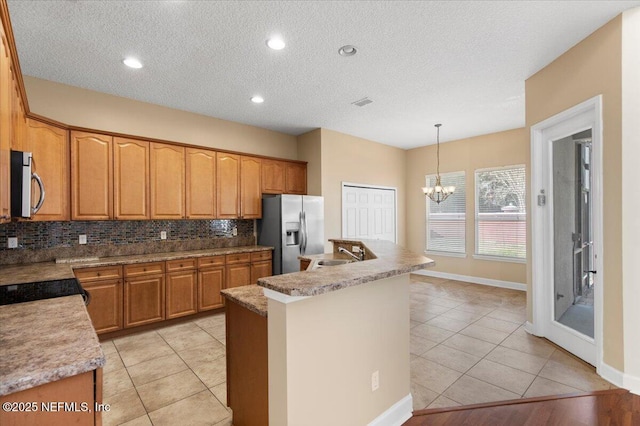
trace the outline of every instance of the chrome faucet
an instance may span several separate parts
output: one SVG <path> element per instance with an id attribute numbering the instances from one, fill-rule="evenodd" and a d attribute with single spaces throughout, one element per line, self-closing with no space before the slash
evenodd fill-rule
<path id="1" fill-rule="evenodd" d="M 359 256 L 356 255 L 352 253 L 346 249 L 342 247 L 339 247 L 338 252 L 345 253 L 352 257 L 353 258 L 357 261 L 363 261 L 365 253 L 364 254 L 364 249 L 360 248 Z"/>

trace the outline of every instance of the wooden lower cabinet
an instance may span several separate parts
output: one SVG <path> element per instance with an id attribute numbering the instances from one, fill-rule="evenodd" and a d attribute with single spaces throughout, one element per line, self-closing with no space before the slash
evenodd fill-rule
<path id="1" fill-rule="evenodd" d="M 185 271 L 167 273 L 166 288 L 166 318 L 169 319 L 197 313 L 197 280 L 198 276 L 195 270 Z"/>
<path id="2" fill-rule="evenodd" d="M 0 410 L 0 424 L 4 426 L 26 426 L 37 425 L 60 426 L 74 425 L 89 426 L 102 424 L 102 411 L 94 409 L 97 404 L 102 404 L 102 369 L 97 369 L 34 387 L 23 391 L 1 396 L 0 403 L 5 404 L 16 404 L 16 411 Z M 25 409 L 17 411 L 17 407 L 32 408 L 30 412 Z M 63 404 L 68 404 L 67 409 Z M 36 410 L 32 410 L 35 405 Z"/>
<path id="3" fill-rule="evenodd" d="M 272 275 L 272 260 L 264 261 L 253 263 L 251 265 L 251 284 L 256 284 L 259 278 L 267 277 Z"/>
<path id="4" fill-rule="evenodd" d="M 251 283 L 251 263 L 244 263 L 240 264 L 226 265 L 226 288 L 230 288 L 248 285 L 252 284 Z"/>
<path id="5" fill-rule="evenodd" d="M 223 298 L 220 292 L 224 287 L 225 281 L 225 267 L 223 266 L 216 267 L 199 270 L 198 275 L 198 311 L 204 311 L 222 307 L 224 306 Z"/>
<path id="6" fill-rule="evenodd" d="M 165 320 L 165 274 L 161 275 L 141 275 L 125 279 L 124 290 L 124 327 L 127 328 Z"/>
<path id="7" fill-rule="evenodd" d="M 119 330 L 123 328 L 123 283 L 122 279 L 108 279 L 87 283 L 81 283 L 84 289 L 90 294 L 91 300 L 87 308 L 95 330 L 98 334 L 115 331 Z"/>
<path id="8" fill-rule="evenodd" d="M 268 333 L 267 318 L 241 306 L 231 300 L 227 300 L 226 317 L 226 354 L 227 376 L 227 404 L 233 411 L 233 425 L 238 426 L 268 425 L 269 421 L 268 384 Z"/>

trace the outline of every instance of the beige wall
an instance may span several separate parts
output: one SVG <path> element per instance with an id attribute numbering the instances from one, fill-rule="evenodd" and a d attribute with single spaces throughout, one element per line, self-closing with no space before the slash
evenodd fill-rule
<path id="1" fill-rule="evenodd" d="M 604 271 L 598 271 L 604 282 L 604 362 L 622 371 L 624 367 L 623 352 L 622 260 L 622 222 L 621 201 L 622 197 L 621 150 L 621 16 L 618 16 L 565 53 L 526 81 L 526 124 L 528 133 L 532 125 L 599 94 L 603 95 L 603 140 L 604 230 L 603 253 Z M 531 269 L 527 269 L 527 285 L 531 296 Z M 531 297 L 528 297 L 528 320 L 532 320 Z M 530 241 L 531 231 L 529 226 L 528 231 L 529 266 L 531 258 Z"/>
<path id="2" fill-rule="evenodd" d="M 430 269 L 434 271 L 456 274 L 488 279 L 522 283 L 526 283 L 526 265 L 520 263 L 504 262 L 474 259 L 475 243 L 474 215 L 475 211 L 474 173 L 476 169 L 522 164 L 529 165 L 528 135 L 524 128 L 507 131 L 444 143 L 440 145 L 440 173 L 459 171 L 465 171 L 467 193 L 466 197 L 467 209 L 466 232 L 466 258 L 428 255 L 436 261 L 436 266 Z M 436 173 L 436 145 L 425 146 L 406 151 L 407 165 L 406 169 L 407 183 L 407 229 L 412 230 L 407 233 L 407 248 L 417 253 L 424 252 L 426 244 L 426 226 L 425 222 L 426 208 L 425 198 L 421 189 L 425 184 L 425 175 Z"/>
<path id="3" fill-rule="evenodd" d="M 406 162 L 404 150 L 353 136 L 326 129 L 321 129 L 321 156 L 322 194 L 325 198 L 325 239 L 341 237 L 342 231 L 341 217 L 342 213 L 342 182 L 346 182 L 391 187 L 397 188 L 397 207 L 398 244 L 406 246 L 405 228 L 405 166 Z M 327 243 L 327 251 L 331 251 L 332 246 Z"/>
<path id="4" fill-rule="evenodd" d="M 297 141 L 298 160 L 307 161 L 307 189 L 308 195 L 322 195 L 322 184 L 321 137 L 321 129 L 317 129 L 298 136 Z"/>
<path id="5" fill-rule="evenodd" d="M 410 393 L 409 322 L 409 278 L 407 274 L 335 291 L 287 304 L 268 299 L 269 416 L 271 425 L 322 425 L 366 425 Z M 373 392 L 371 388 L 371 374 L 379 370 L 379 389 Z"/>
<path id="6" fill-rule="evenodd" d="M 622 32 L 622 187 L 623 255 L 622 263 L 623 271 L 624 317 L 624 365 L 626 373 L 636 378 L 635 389 L 629 386 L 633 392 L 640 393 L 640 346 L 640 311 L 637 306 L 640 299 L 640 281 L 637 270 L 637 263 L 640 258 L 640 222 L 637 215 L 640 210 L 640 191 L 638 187 L 640 180 L 640 170 L 637 163 L 640 158 L 640 70 L 640 8 L 636 8 L 623 13 Z"/>
<path id="7" fill-rule="evenodd" d="M 120 97 L 31 77 L 23 76 L 29 105 L 31 112 L 70 125 L 189 144 L 290 159 L 297 159 L 297 142 L 294 136 L 251 126 Z"/>

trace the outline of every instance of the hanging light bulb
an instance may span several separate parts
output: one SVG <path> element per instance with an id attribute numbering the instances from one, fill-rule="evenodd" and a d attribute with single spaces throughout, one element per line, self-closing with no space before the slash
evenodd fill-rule
<path id="1" fill-rule="evenodd" d="M 438 204 L 444 201 L 451 195 L 455 192 L 455 186 L 448 186 L 444 187 L 441 183 L 441 178 L 439 172 L 439 130 L 442 124 L 434 124 L 437 129 L 437 169 L 435 186 L 431 187 L 423 187 L 422 189 L 425 195 Z"/>

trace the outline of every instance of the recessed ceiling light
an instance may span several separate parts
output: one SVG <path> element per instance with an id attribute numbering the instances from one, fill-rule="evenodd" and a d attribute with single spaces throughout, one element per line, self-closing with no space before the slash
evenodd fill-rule
<path id="1" fill-rule="evenodd" d="M 250 100 L 254 103 L 259 104 L 264 102 L 264 98 L 260 96 L 253 96 Z"/>
<path id="2" fill-rule="evenodd" d="M 345 45 L 340 48 L 338 52 L 341 56 L 352 56 L 356 54 L 357 50 L 355 46 L 351 45 Z"/>
<path id="3" fill-rule="evenodd" d="M 142 63 L 137 59 L 132 57 L 128 57 L 123 60 L 124 64 L 130 68 L 139 69 L 143 67 Z"/>
<path id="4" fill-rule="evenodd" d="M 266 43 L 268 47 L 274 50 L 283 50 L 286 45 L 282 38 L 278 37 L 275 37 L 268 39 Z"/>

